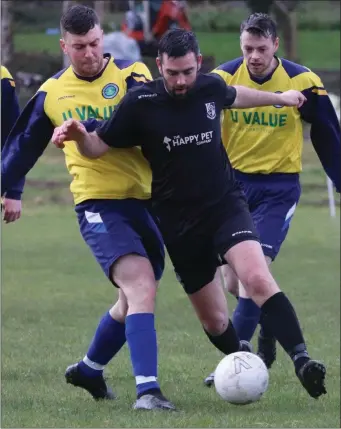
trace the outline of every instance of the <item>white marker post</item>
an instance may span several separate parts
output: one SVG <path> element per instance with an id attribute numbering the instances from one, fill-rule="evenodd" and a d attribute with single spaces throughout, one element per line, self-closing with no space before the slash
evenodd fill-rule
<path id="1" fill-rule="evenodd" d="M 336 215 L 336 208 L 334 194 L 333 184 L 330 178 L 327 175 L 327 181 L 328 197 L 329 203 L 330 215 L 331 217 L 335 217 Z"/>
<path id="2" fill-rule="evenodd" d="M 333 184 L 329 177 L 327 175 L 327 185 L 328 195 L 330 214 L 331 218 L 336 216 L 336 209 L 334 193 Z M 332 103 L 336 112 L 339 122 L 340 120 L 340 97 L 330 92 L 329 96 Z"/>

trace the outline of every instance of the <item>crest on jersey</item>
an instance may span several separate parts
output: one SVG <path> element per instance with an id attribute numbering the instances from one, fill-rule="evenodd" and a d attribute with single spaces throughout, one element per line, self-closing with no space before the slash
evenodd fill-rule
<path id="1" fill-rule="evenodd" d="M 118 94 L 119 90 L 118 86 L 117 85 L 113 83 L 108 83 L 110 84 L 105 85 L 102 90 L 102 96 L 106 99 L 111 99 L 115 97 Z"/>
<path id="2" fill-rule="evenodd" d="M 205 103 L 207 115 L 208 118 L 212 120 L 216 118 L 216 113 L 215 102 L 211 102 L 209 103 Z"/>

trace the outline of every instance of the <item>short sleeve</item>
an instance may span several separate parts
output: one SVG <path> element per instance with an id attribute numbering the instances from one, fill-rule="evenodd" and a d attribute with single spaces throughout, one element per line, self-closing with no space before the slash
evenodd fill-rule
<path id="1" fill-rule="evenodd" d="M 95 130 L 100 139 L 109 146 L 119 148 L 127 148 L 140 145 L 138 137 L 138 116 L 136 113 L 136 106 L 137 100 L 128 94 L 123 97 L 120 103 L 116 106 L 112 116 L 107 120 L 100 122 L 99 126 Z"/>
<path id="2" fill-rule="evenodd" d="M 225 92 L 224 108 L 228 108 L 232 106 L 235 101 L 237 95 L 237 91 L 235 87 L 228 85 L 226 85 Z"/>
<path id="3" fill-rule="evenodd" d="M 214 77 L 219 84 L 218 83 L 219 87 L 218 89 L 219 93 L 219 99 L 223 98 L 222 100 L 222 104 L 223 108 L 227 108 L 231 107 L 234 102 L 236 98 L 237 93 L 236 89 L 232 86 L 228 85 L 227 84 L 221 74 L 214 71 L 210 73 L 210 76 Z"/>

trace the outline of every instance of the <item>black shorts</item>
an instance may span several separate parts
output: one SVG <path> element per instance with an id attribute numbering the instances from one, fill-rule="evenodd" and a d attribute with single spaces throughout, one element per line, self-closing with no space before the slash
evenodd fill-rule
<path id="1" fill-rule="evenodd" d="M 167 250 L 174 267 L 175 272 L 186 293 L 191 294 L 196 292 L 213 280 L 217 267 L 222 263 L 225 254 L 230 248 L 239 243 L 244 241 L 251 240 L 260 241 L 257 233 L 245 199 L 239 189 L 231 192 L 224 199 L 224 201 L 212 207 L 209 213 L 197 226 L 178 238 L 170 242 L 166 243 Z"/>

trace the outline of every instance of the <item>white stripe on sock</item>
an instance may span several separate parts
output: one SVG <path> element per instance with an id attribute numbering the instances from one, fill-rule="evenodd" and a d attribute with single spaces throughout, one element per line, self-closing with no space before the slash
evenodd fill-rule
<path id="1" fill-rule="evenodd" d="M 147 376 L 149 377 L 141 376 L 137 376 L 135 377 L 136 381 L 136 385 L 138 385 L 150 382 L 156 382 L 157 380 L 158 379 L 154 376 Z"/>
<path id="2" fill-rule="evenodd" d="M 105 366 L 106 365 L 101 365 L 97 363 L 92 361 L 86 356 L 83 358 L 83 362 L 92 369 L 95 370 L 104 370 Z"/>

